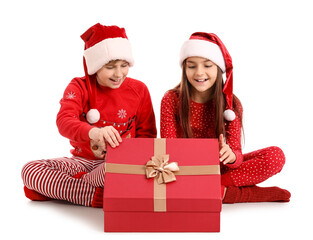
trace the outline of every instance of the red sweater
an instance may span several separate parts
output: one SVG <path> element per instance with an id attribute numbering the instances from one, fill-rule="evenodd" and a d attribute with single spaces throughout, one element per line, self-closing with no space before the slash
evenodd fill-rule
<path id="1" fill-rule="evenodd" d="M 206 103 L 197 103 L 191 100 L 190 108 L 191 112 L 191 116 L 190 123 L 192 132 L 195 138 L 215 138 L 215 110 L 214 103 L 212 100 Z M 182 129 L 178 121 L 178 95 L 173 91 L 168 91 L 162 99 L 161 104 L 161 138 L 179 138 L 183 137 Z M 230 147 L 236 156 L 236 161 L 232 164 L 227 164 L 227 167 L 232 168 L 236 168 L 240 166 L 243 160 L 242 152 L 241 147 L 241 125 L 237 112 L 236 115 L 236 119 L 230 122 L 225 122 L 226 140 Z M 239 108 L 242 114 L 242 108 L 240 102 L 238 102 Z"/>
<path id="2" fill-rule="evenodd" d="M 156 138 L 156 130 L 155 117 L 149 92 L 144 83 L 134 79 L 126 78 L 122 84 L 118 89 L 113 89 L 101 86 L 97 83 L 94 85 L 96 89 L 91 89 L 96 98 L 96 107 L 100 113 L 100 120 L 96 123 L 92 125 L 88 123 L 85 116 L 89 109 L 89 97 L 85 77 L 81 78 L 74 78 L 67 87 L 64 92 L 63 98 L 60 101 L 61 106 L 57 118 L 57 124 L 60 134 L 65 137 L 70 139 L 70 143 L 75 148 L 71 150 L 72 155 L 84 157 L 90 159 L 95 159 L 90 147 L 90 140 L 88 134 L 91 128 L 95 127 L 114 126 L 123 137 L 147 137 Z"/>

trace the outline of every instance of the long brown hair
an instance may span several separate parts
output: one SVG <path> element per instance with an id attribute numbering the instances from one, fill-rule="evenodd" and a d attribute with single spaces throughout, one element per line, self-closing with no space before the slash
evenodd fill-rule
<path id="1" fill-rule="evenodd" d="M 182 68 L 182 78 L 180 84 L 176 86 L 173 90 L 179 95 L 178 120 L 181 126 L 183 133 L 183 137 L 188 138 L 192 138 L 193 136 L 192 131 L 190 125 L 190 107 L 191 89 L 191 85 L 187 79 L 186 70 L 186 60 L 184 60 Z M 225 124 L 224 120 L 223 113 L 225 109 L 225 103 L 226 101 L 223 92 L 223 88 L 224 84 L 222 76 L 222 72 L 220 68 L 216 67 L 218 68 L 217 78 L 215 83 L 212 87 L 214 91 L 213 92 L 213 100 L 215 104 L 215 135 L 216 139 L 221 134 L 225 135 Z M 240 121 L 242 127 L 242 114 L 239 108 L 239 99 L 233 94 L 233 105 L 234 111 L 238 114 Z"/>

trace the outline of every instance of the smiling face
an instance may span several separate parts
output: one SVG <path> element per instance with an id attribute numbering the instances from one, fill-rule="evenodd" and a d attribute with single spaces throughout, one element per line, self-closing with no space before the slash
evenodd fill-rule
<path id="1" fill-rule="evenodd" d="M 185 70 L 188 81 L 191 85 L 191 98 L 197 102 L 204 102 L 208 100 L 211 96 L 212 90 L 217 78 L 218 68 L 216 64 L 209 60 L 205 58 L 199 57 L 190 57 L 186 59 L 186 70 Z"/>
<path id="2" fill-rule="evenodd" d="M 128 73 L 129 67 L 129 63 L 123 60 L 116 60 L 110 62 L 102 67 L 101 69 L 97 71 L 96 75 L 97 81 L 101 86 L 110 88 L 115 89 L 119 88 L 125 79 Z"/>

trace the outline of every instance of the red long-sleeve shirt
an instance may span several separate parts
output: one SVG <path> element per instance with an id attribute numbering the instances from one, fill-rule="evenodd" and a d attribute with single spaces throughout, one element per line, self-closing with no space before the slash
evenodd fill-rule
<path id="1" fill-rule="evenodd" d="M 60 101 L 61 106 L 57 118 L 57 124 L 60 134 L 69 139 L 71 144 L 75 148 L 70 151 L 75 156 L 79 156 L 91 159 L 96 159 L 90 148 L 90 140 L 88 134 L 91 128 L 96 127 L 114 126 L 123 137 L 147 137 L 156 138 L 156 130 L 155 117 L 149 92 L 145 84 L 137 80 L 130 78 L 126 78 L 120 87 L 115 89 L 100 86 L 97 82 L 92 90 L 96 97 L 96 104 L 97 108 L 100 113 L 100 120 L 96 123 L 92 125 L 88 123 L 85 116 L 89 110 L 89 94 L 87 88 L 85 76 L 81 78 L 74 78 L 67 87 L 64 92 L 63 98 Z"/>
<path id="2" fill-rule="evenodd" d="M 215 108 L 213 100 L 211 100 L 206 103 L 197 103 L 192 100 L 190 104 L 191 116 L 190 122 L 191 128 L 194 138 L 215 138 Z M 179 138 L 183 137 L 182 129 L 178 120 L 178 100 L 179 102 L 178 94 L 173 91 L 168 91 L 163 97 L 161 103 L 161 138 Z M 241 147 L 241 125 L 237 112 L 236 115 L 236 119 L 230 122 L 225 122 L 226 141 L 236 156 L 236 161 L 232 164 L 225 165 L 230 168 L 237 168 L 242 164 L 243 158 Z M 242 114 L 242 107 L 239 101 L 238 103 L 237 103 Z"/>

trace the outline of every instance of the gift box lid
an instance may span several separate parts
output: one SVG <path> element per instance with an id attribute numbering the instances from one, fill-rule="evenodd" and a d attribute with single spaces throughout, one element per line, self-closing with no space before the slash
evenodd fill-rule
<path id="1" fill-rule="evenodd" d="M 221 188 L 219 168 L 219 151 L 217 139 L 164 139 L 166 142 L 166 152 L 169 156 L 169 163 L 173 162 L 177 162 L 180 169 L 186 166 L 196 166 L 196 169 L 203 169 L 208 166 L 212 166 L 219 171 L 213 174 L 203 175 L 199 174 L 191 175 L 178 175 L 179 171 L 175 176 L 176 180 L 162 185 L 166 185 L 166 195 L 165 199 L 167 212 L 221 212 Z M 125 173 L 106 172 L 105 177 L 103 206 L 104 211 L 154 211 L 154 200 L 159 197 L 155 195 L 155 178 L 147 178 L 145 174 L 130 174 L 126 172 L 134 166 L 145 168 L 146 163 L 154 156 L 154 145 L 155 139 L 147 138 L 136 138 L 132 139 L 123 139 L 123 142 L 116 148 L 108 147 L 106 158 L 106 167 L 113 165 L 126 167 Z"/>

